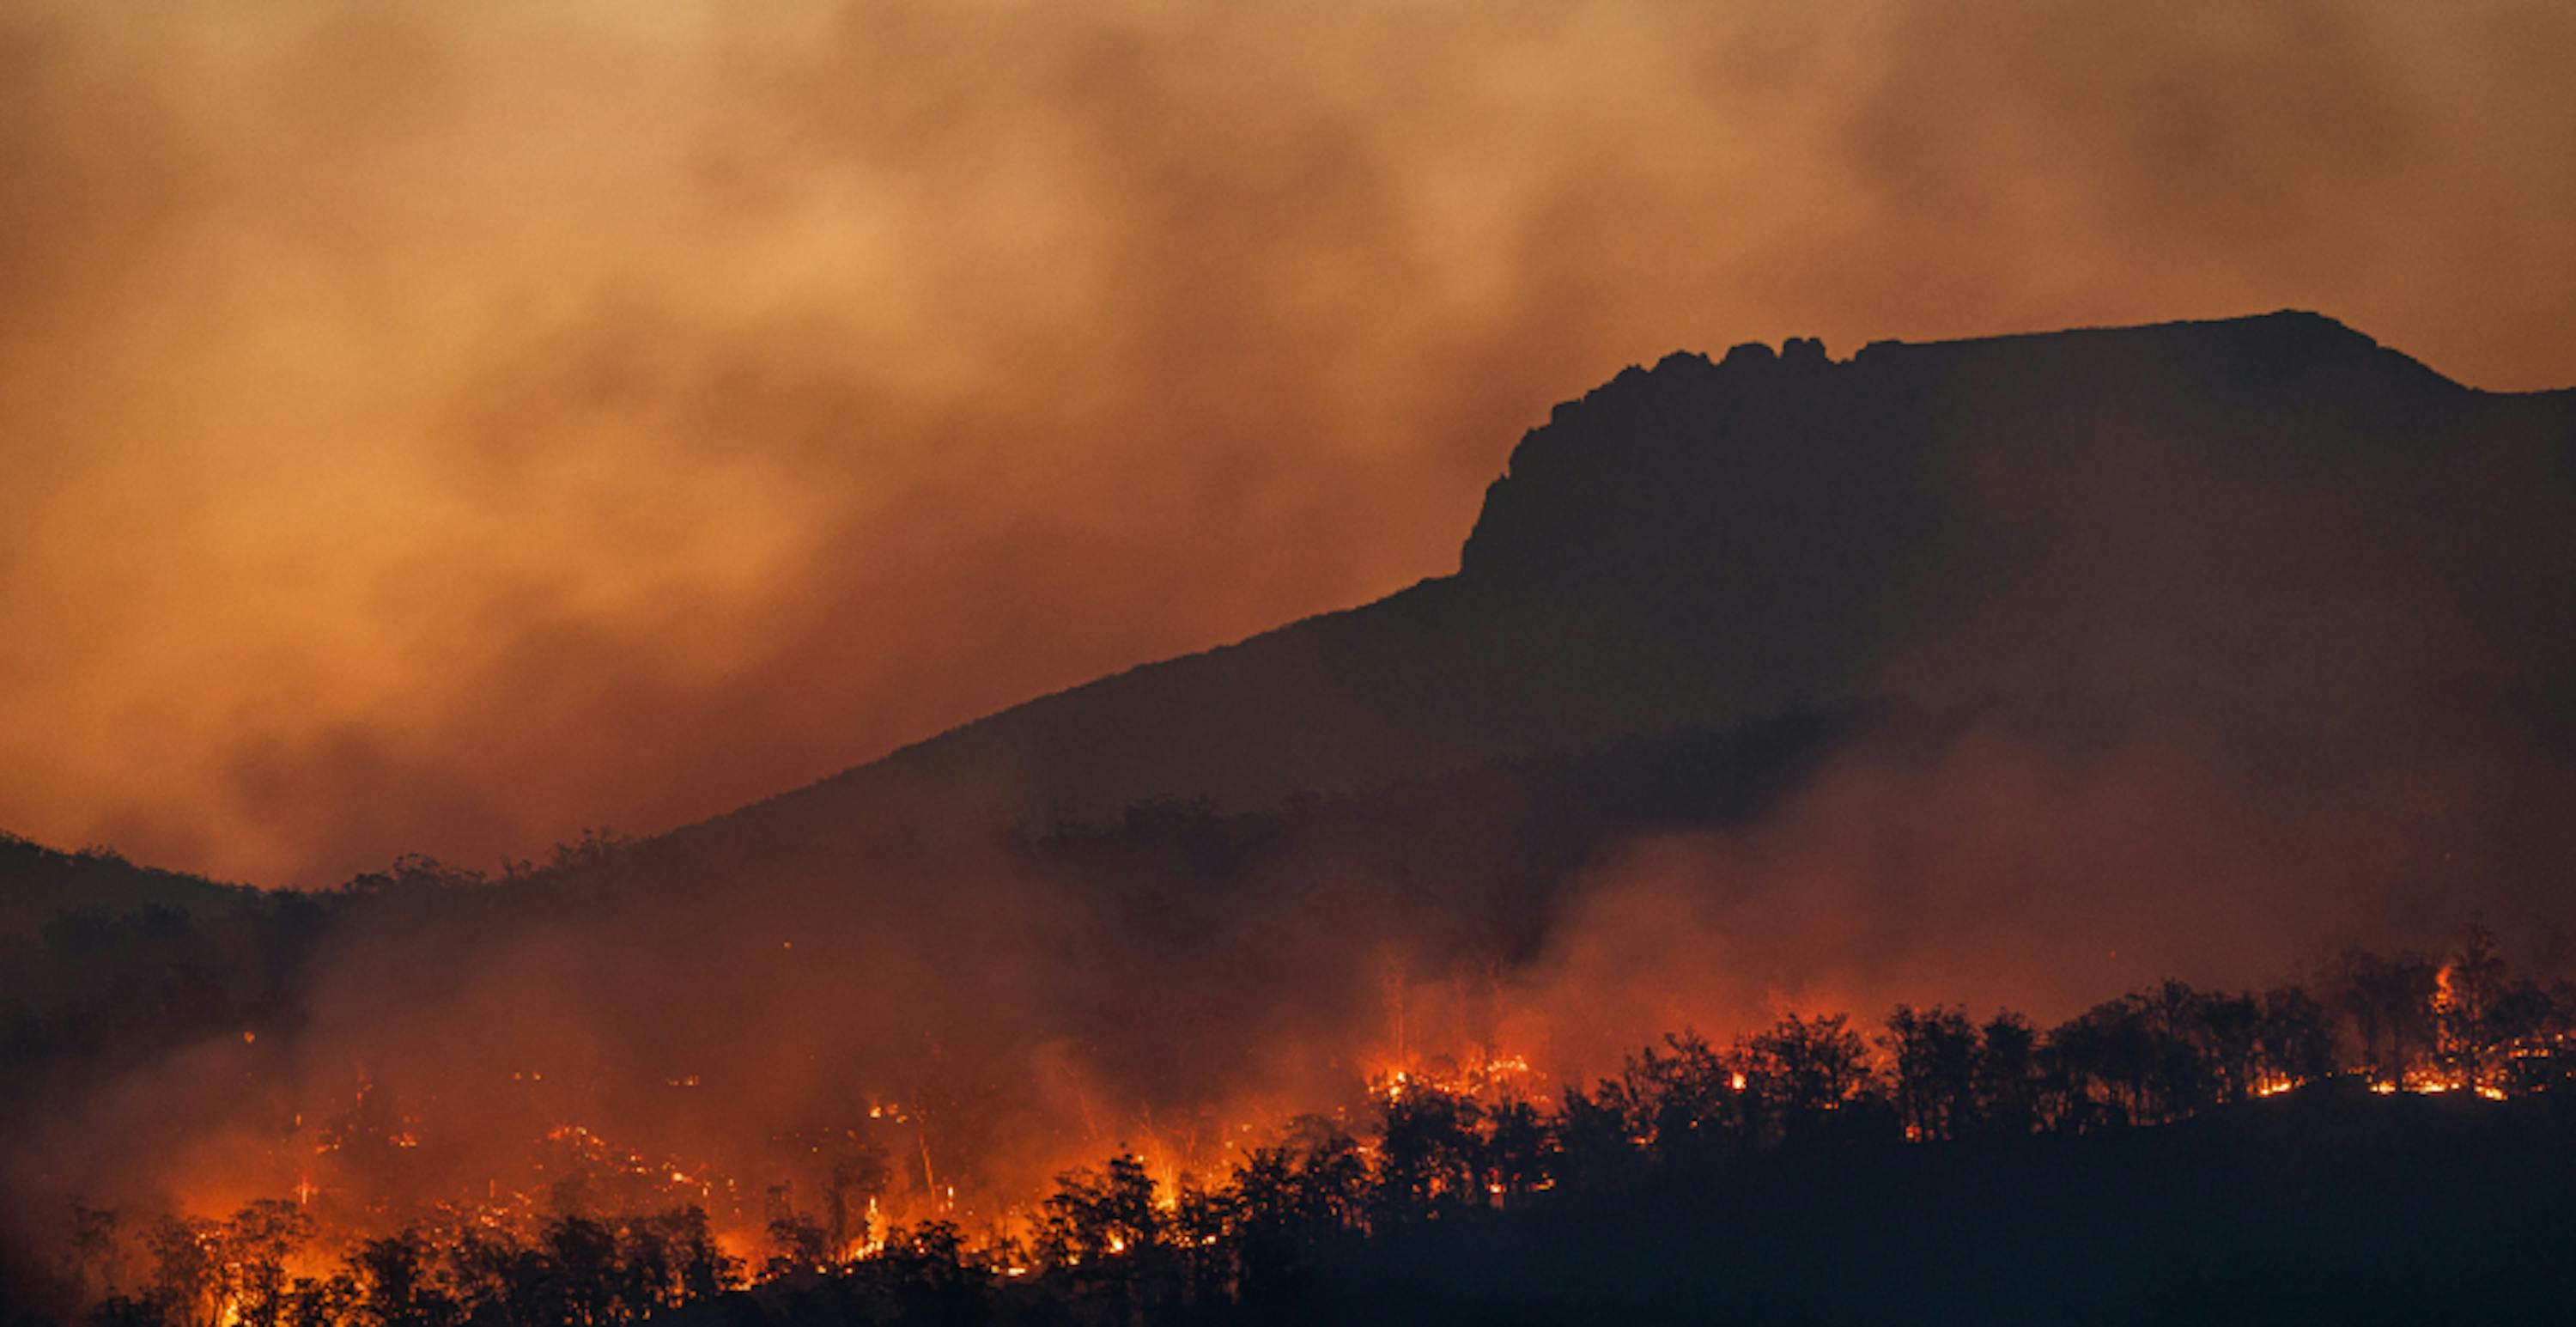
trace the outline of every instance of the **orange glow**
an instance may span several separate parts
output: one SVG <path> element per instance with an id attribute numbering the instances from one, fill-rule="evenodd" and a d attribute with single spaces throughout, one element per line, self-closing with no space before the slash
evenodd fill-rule
<path id="1" fill-rule="evenodd" d="M 2404 26 L 2382 5 L 2242 25 L 2217 65 L 2189 20 L 2141 3 L 2101 31 L 1999 16 L 1975 38 L 1902 6 L 1494 11 L 1484 4 L 1227 6 L 1178 28 L 1123 0 L 986 23 L 971 6 L 924 9 L 918 46 L 870 41 L 867 26 L 725 24 L 727 58 L 702 59 L 709 25 L 650 6 L 552 7 L 499 25 L 471 6 L 383 6 L 380 77 L 343 78 L 344 18 L 255 0 L 133 25 L 108 6 L 22 6 L 32 48 L 136 80 L 104 115 L 86 78 L 24 82 L 0 155 L 14 165 L 0 319 L 0 436 L 12 440 L 0 562 L 0 825 L 258 880 L 329 883 L 412 850 L 475 863 L 534 852 L 590 823 L 653 830 L 765 796 L 1016 699 L 1383 592 L 1454 564 L 1458 535 L 1511 439 L 1560 395 L 1661 350 L 1814 331 L 1841 345 L 2315 302 L 2489 388 L 2560 387 L 2564 312 L 2535 273 L 2576 265 L 2570 184 L 2515 163 L 2555 158 L 2564 44 L 2486 40 L 2516 24 Z M 2130 99 L 2061 91 L 2063 68 L 2101 68 L 2114 85 L 2260 99 L 2190 161 L 2132 128 Z M 1197 77 L 1206 49 L 1252 53 L 1239 79 Z M 408 806 L 383 790 L 426 783 L 457 792 Z"/>

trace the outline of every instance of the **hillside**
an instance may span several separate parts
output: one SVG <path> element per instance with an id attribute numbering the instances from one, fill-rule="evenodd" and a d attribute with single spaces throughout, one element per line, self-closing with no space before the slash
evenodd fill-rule
<path id="1" fill-rule="evenodd" d="M 1688 725 L 1722 728 L 1801 705 L 1894 695 L 1938 707 L 2000 695 L 2048 707 L 2079 728 L 2154 709 L 2267 742 L 2316 739 L 2369 716 L 2483 737 L 2501 713 L 2561 751 L 2568 743 L 2576 599 L 2576 394 L 2492 395 L 2463 387 L 2327 317 L 2280 315 L 1931 344 L 1876 343 L 1837 363 L 1814 341 L 1665 358 L 1563 405 L 1524 438 L 1489 493 L 1455 574 L 1213 651 L 1145 666 L 1011 709 L 683 834 L 683 841 L 826 843 L 855 825 L 967 809 L 1029 821 L 1097 817 L 1143 799 L 1198 797 L 1237 807 Z"/>
<path id="2" fill-rule="evenodd" d="M 135 865 L 108 851 L 62 852 L 0 831 L 0 940 L 25 935 L 59 914 L 74 912 L 121 914 L 157 908 L 200 914 L 222 911 L 241 901 L 246 892 L 242 887 L 217 883 L 200 877 Z"/>
<path id="3" fill-rule="evenodd" d="M 2270 1018 L 2283 1080 L 2371 1074 L 2388 1090 L 2460 1090 L 2434 1031 L 2488 971 L 2487 918 L 2543 984 L 2568 968 L 2576 776 L 2576 396 L 2478 394 L 2321 317 L 2276 317 L 1865 351 L 1837 364 L 1809 341 L 1629 371 L 1534 430 L 1492 490 L 1455 573 L 1368 605 L 1040 700 L 812 787 L 637 845 L 589 839 L 542 869 L 489 880 L 416 859 L 336 892 L 47 928 L 13 942 L 0 1010 L 0 1250 L 51 1248 L 72 1201 L 230 1210 L 237 1196 L 320 1193 L 353 1215 L 506 1193 L 527 1209 L 609 1202 L 561 1188 L 593 1146 L 649 1211 L 683 1201 L 756 1241 L 769 1194 L 824 1195 L 873 1175 L 889 1210 L 977 1223 L 1026 1205 L 1066 1168 L 1132 1145 L 1197 1174 L 1230 1173 L 1242 1140 L 1316 1110 L 1366 1113 L 1371 1079 L 1478 1067 L 1597 1082 L 1665 1032 L 1756 1030 L 1782 1010 L 2020 1009 L 2047 1027 L 2061 1131 L 2154 1116 L 2215 1081 L 2139 1038 L 2186 1025 L 2200 1065 Z M 18 844 L 29 900 L 103 910 L 225 892 Z M 2528 981 L 2465 1003 L 2501 1021 L 2476 1047 L 2558 1055 L 2576 993 Z M 1437 1229 L 1363 1254 L 1324 1295 L 1367 1307 L 1454 1257 Z M 2249 1149 L 2188 1125 L 2137 1152 L 2087 1143 L 2094 1161 L 2226 1174 Z M 1858 1220 L 2012 1171 L 1949 1173 L 1931 1152 Z M 2556 1132 L 2459 1137 L 2441 1149 L 2505 1177 Z M 2039 1142 L 2040 1171 L 2006 1207 L 2046 1211 L 2091 1193 Z M 1563 1239 L 1542 1206 L 1507 1202 L 1490 1251 Z M 2083 1285 L 2126 1276 L 2114 1243 L 2055 1249 Z M 2380 1255 L 2420 1233 L 2402 1221 L 2318 1229 Z M 2320 1152 L 2293 1204 L 2332 1212 L 2340 1156 Z M 1942 1236 L 1904 1252 L 1933 1270 L 1976 1254 Z M 2441 1162 L 2387 1176 L 2412 1193 L 2461 1171 Z M 1797 1218 L 1831 1229 L 1856 1215 L 1826 1203 Z"/>

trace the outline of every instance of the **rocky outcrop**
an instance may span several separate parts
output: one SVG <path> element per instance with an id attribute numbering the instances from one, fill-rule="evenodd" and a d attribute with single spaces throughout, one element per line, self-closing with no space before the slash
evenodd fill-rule
<path id="1" fill-rule="evenodd" d="M 2349 698 L 2306 722 L 2354 722 L 2374 705 L 2433 706 L 2510 693 L 2525 716 L 2563 709 L 2576 641 L 2576 395 L 2479 393 L 2314 313 L 1926 344 L 1875 343 L 1838 362 L 1815 340 L 1667 357 L 1562 405 L 1523 439 L 1488 493 L 1456 574 L 1203 654 L 1157 663 L 1016 707 L 718 822 L 725 834 L 823 836 L 873 815 L 955 810 L 1046 822 L 1167 796 L 1252 804 L 1686 725 L 1716 727 L 1855 696 L 2024 695 L 2080 715 L 2149 705 L 2204 706 L 2224 725 L 2290 694 Z"/>

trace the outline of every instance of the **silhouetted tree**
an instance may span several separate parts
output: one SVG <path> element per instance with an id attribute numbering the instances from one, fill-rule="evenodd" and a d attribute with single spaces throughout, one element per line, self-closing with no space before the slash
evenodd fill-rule
<path id="1" fill-rule="evenodd" d="M 1974 1075 L 1977 1131 L 2002 1136 L 2024 1136 L 2040 1126 L 2037 1034 L 2022 1015 L 2002 1010 L 1984 1026 Z"/>
<path id="2" fill-rule="evenodd" d="M 1963 1012 L 1937 1007 L 1921 1012 L 1901 1003 L 1887 1020 L 1887 1045 L 1895 1065 L 1894 1102 L 1901 1127 L 1910 1139 L 1936 1140 L 1954 1138 L 1976 1113 L 1979 1049 L 1977 1031 Z"/>
<path id="3" fill-rule="evenodd" d="M 1652 1146 L 1663 1159 L 1692 1165 L 1724 1153 L 1749 1126 L 1752 1117 L 1742 1081 L 1741 1052 L 1732 1057 L 1719 1054 L 1695 1031 L 1665 1035 L 1663 1048 L 1650 1046 L 1627 1058 L 1619 1082 L 1604 1085 L 1604 1101 L 1617 1100 L 1630 1129 L 1651 1139 Z"/>
<path id="4" fill-rule="evenodd" d="M 2315 1082 L 2336 1073 L 2334 1024 L 2330 1013 L 2301 987 L 2289 986 L 2270 990 L 2264 995 L 2257 1038 L 2263 1063 L 2269 1072 L 2293 1083 Z"/>
<path id="5" fill-rule="evenodd" d="M 728 1290 L 738 1278 L 739 1267 L 735 1259 L 723 1252 L 711 1233 L 707 1215 L 702 1208 L 691 1206 L 666 1213 L 655 1222 L 670 1262 L 672 1303 L 681 1304 L 712 1299 Z"/>
<path id="6" fill-rule="evenodd" d="M 1740 1041 L 1737 1060 L 1745 1080 L 1744 1097 L 1759 1104 L 1762 1129 L 1785 1139 L 1819 1136 L 1850 1112 L 1873 1104 L 1867 1096 L 1871 1084 L 1866 1045 L 1842 1014 L 1807 1018 L 1791 1013 L 1769 1030 Z"/>
<path id="7" fill-rule="evenodd" d="M 297 1277 L 287 1293 L 285 1320 L 289 1327 L 339 1327 L 363 1320 L 360 1312 L 361 1296 L 355 1277 L 345 1271 L 322 1278 Z"/>
<path id="8" fill-rule="evenodd" d="M 2041 1060 L 2052 1087 L 2063 1099 L 2056 1112 L 2056 1127 L 2080 1132 L 2152 1119 L 2156 1101 L 2154 1086 L 2158 1073 L 2156 1037 L 2143 1003 L 2134 996 L 2102 1003 L 2053 1030 L 2042 1045 Z"/>
<path id="9" fill-rule="evenodd" d="M 1210 1189 L 1193 1175 L 1184 1175 L 1178 1182 L 1169 1218 L 1166 1238 L 1178 1267 L 1178 1290 L 1183 1303 L 1193 1306 L 1221 1304 L 1230 1299 L 1237 1272 L 1231 1241 L 1238 1218 L 1237 1194 L 1230 1188 Z"/>
<path id="10" fill-rule="evenodd" d="M 258 1200 L 246 1206 L 227 1222 L 221 1236 L 231 1275 L 233 1318 L 244 1327 L 278 1327 L 285 1313 L 290 1282 L 286 1266 L 289 1256 L 313 1235 L 313 1221 L 298 1205 L 284 1200 Z"/>
<path id="11" fill-rule="evenodd" d="M 2497 951 L 2495 938 L 2480 916 L 2473 916 L 2465 929 L 2459 950 L 2437 971 L 2433 1005 L 2436 1060 L 2443 1073 L 2453 1081 L 2476 1082 L 2490 1076 L 2491 1061 L 2496 1060 L 2506 1040 L 2493 1017 L 2508 988 L 2507 965 Z"/>
<path id="12" fill-rule="evenodd" d="M 2140 1122 L 2164 1122 L 2205 1109 L 2224 1099 L 2225 1079 L 2217 1050 L 2218 1035 L 2209 1021 L 2216 1001 L 2183 983 L 2169 979 L 2151 991 L 2131 997 L 2148 1041 L 2147 1072 L 2135 1111 Z M 2241 1043 L 2240 1054 L 2250 1063 L 2252 1051 L 2253 1014 L 2247 1007 L 2234 1030 Z"/>
<path id="13" fill-rule="evenodd" d="M 1486 1177 L 1489 1190 L 1506 1206 L 1547 1184 L 1552 1148 L 1550 1129 L 1537 1107 L 1528 1101 L 1515 1099 L 1498 1106 L 1488 1116 L 1485 1154 L 1487 1166 Z"/>
<path id="14" fill-rule="evenodd" d="M 618 1294 L 620 1283 L 616 1237 L 602 1223 L 579 1215 L 567 1215 L 548 1224 L 541 1233 L 544 1274 L 539 1283 L 535 1320 L 565 1324 L 569 1327 L 599 1327 L 623 1319 Z"/>
<path id="15" fill-rule="evenodd" d="M 829 1233 L 821 1223 L 794 1207 L 792 1188 L 784 1184 L 771 1186 L 767 1194 L 768 1217 L 766 1227 L 770 1254 L 763 1267 L 764 1277 L 773 1278 L 821 1270 L 832 1257 Z"/>
<path id="16" fill-rule="evenodd" d="M 1623 1106 L 1625 1098 L 1617 1083 L 1604 1082 L 1599 1096 L 1572 1085 L 1561 1091 L 1554 1134 L 1564 1182 L 1578 1188 L 1612 1187 L 1623 1181 L 1638 1156 L 1630 1114 Z"/>
<path id="17" fill-rule="evenodd" d="M 881 1256 L 892 1288 L 897 1322 L 951 1324 L 967 1327 L 986 1321 L 990 1317 L 993 1275 L 990 1269 L 968 1254 L 962 1235 L 952 1223 L 935 1220 L 889 1231 Z"/>
<path id="18" fill-rule="evenodd" d="M 356 1245 L 335 1275 L 291 1276 L 313 1231 L 305 1209 L 280 1201 L 253 1202 L 222 1222 L 171 1217 L 150 1228 L 148 1288 L 120 1294 L 115 1217 L 79 1209 L 61 1279 L 88 1297 L 86 1321 L 129 1327 L 601 1327 L 764 1320 L 783 1327 L 866 1322 L 1157 1324 L 1330 1317 L 1351 1307 L 1335 1295 L 1406 1296 L 1412 1268 L 1510 1278 L 1483 1251 L 1584 1247 L 1594 1227 L 1625 1229 L 1619 1257 L 1661 1247 L 1663 1221 L 1701 1231 L 1695 1250 L 1757 1248 L 1767 1258 L 1821 1217 L 1792 1182 L 1981 1165 L 2008 1191 L 2086 1143 L 2004 1146 L 2042 1126 L 2073 1132 L 2221 1111 L 2257 1087 L 2339 1074 L 2337 1018 L 2300 986 L 2231 995 L 2169 981 L 2095 1006 L 2043 1036 L 2008 1011 L 1977 1027 L 1958 1009 L 1898 1007 L 1885 1021 L 1883 1069 L 1845 1017 L 1791 1016 L 1718 1050 L 1690 1031 L 1641 1049 L 1590 1090 L 1565 1089 L 1553 1110 L 1490 1085 L 1462 1088 L 1409 1079 L 1380 1087 L 1378 1131 L 1366 1146 L 1329 1120 L 1305 1116 L 1216 1185 L 1186 1175 L 1162 1194 L 1137 1156 L 1065 1173 L 1041 1208 L 1028 1257 L 1008 1239 L 973 1248 L 944 1221 L 888 1231 L 869 1249 L 865 1200 L 886 1178 L 873 1153 L 846 1152 L 831 1164 L 820 1220 L 797 1210 L 784 1184 L 770 1191 L 768 1286 L 711 1308 L 740 1278 L 697 1207 L 626 1217 L 572 1210 L 532 1228 L 480 1211 Z M 2423 1055 L 2480 1086 L 2576 1088 L 2564 1036 L 2576 1031 L 2576 988 L 2515 979 L 2480 921 L 2446 962 L 2349 954 L 2334 994 L 2375 1073 L 2421 1071 Z M 2302 1118 L 2295 1109 L 2192 1130 L 2193 1148 L 2296 1152 L 2269 1122 Z M 1844 1164 L 1821 1142 L 1986 1136 L 1990 1145 Z M 1766 1223 L 1707 1234 L 1712 1195 L 1764 1191 Z M 1653 1310 L 1540 1300 L 1523 1306 L 1533 1321 Z M 2480 1181 L 2491 1186 L 2541 1162 L 2525 1149 Z M 2141 1135 L 2093 1155 L 2149 1155 L 2163 1143 Z M 2494 1118 L 2528 1129 L 2547 1112 L 2503 1107 Z M 7 1297 L 0 1291 L 0 1327 L 23 1327 Z M 2406 1201 L 2439 1203 L 2451 1176 Z M 333 1122 L 368 1135 L 361 1109 Z M 1992 1221 L 2003 1207 L 1977 1198 L 1969 1209 Z M 1758 1293 L 1743 1304 L 1747 1317 L 1766 1316 Z M 2418 1119 L 2461 1118 L 2415 1107 Z"/>
<path id="19" fill-rule="evenodd" d="M 2249 1098 L 2265 1076 L 2262 1050 L 2263 1006 L 2252 993 L 2203 992 L 2190 997 L 2191 1036 L 2201 1050 L 2203 1063 L 2214 1075 L 2215 1100 L 2231 1102 Z M 2195 1099 L 2187 1109 L 2201 1109 L 2213 1100 L 2206 1092 Z"/>
<path id="20" fill-rule="evenodd" d="M 1482 1141 L 1478 1129 L 1482 1110 L 1474 1099 L 1425 1084 L 1408 1084 L 1390 1091 L 1381 1104 L 1383 1114 L 1374 1213 L 1379 1224 L 1392 1228 L 1438 1217 L 1483 1199 L 1477 1180 L 1483 1168 Z"/>
<path id="21" fill-rule="evenodd" d="M 195 1218 L 168 1217 L 156 1225 L 149 1240 L 154 1260 L 150 1298 L 161 1306 L 166 1316 L 180 1327 L 218 1327 L 234 1287 L 221 1229 L 215 1223 Z"/>
<path id="22" fill-rule="evenodd" d="M 1162 1215 L 1155 1202 L 1155 1186 L 1142 1159 L 1130 1154 L 1113 1157 L 1101 1170 L 1078 1169 L 1059 1175 L 1056 1191 L 1043 1202 L 1035 1243 L 1038 1256 L 1048 1264 L 1054 1282 L 1090 1311 L 1122 1320 L 1143 1310 L 1145 1294 L 1165 1268 Z"/>
<path id="23" fill-rule="evenodd" d="M 458 1306 L 443 1289 L 433 1284 L 429 1277 L 427 1241 L 417 1229 L 407 1229 L 395 1235 L 368 1240 L 360 1244 L 350 1260 L 356 1276 L 357 1309 L 362 1319 L 379 1327 L 446 1327 L 457 1319 Z"/>
<path id="24" fill-rule="evenodd" d="M 1161 1222 L 1154 1200 L 1154 1184 L 1142 1159 L 1129 1153 L 1114 1157 L 1100 1170 L 1078 1169 L 1059 1176 L 1056 1192 L 1045 1200 L 1038 1238 L 1041 1254 L 1053 1262 L 1070 1263 L 1099 1260 L 1153 1244 L 1159 1236 Z"/>
<path id="25" fill-rule="evenodd" d="M 2357 950 L 2347 952 L 2343 958 L 2341 1002 L 2359 1031 L 2366 1064 L 2376 1077 L 2401 1081 L 2420 1056 L 2434 1048 L 2435 1026 L 2431 1003 L 2438 988 L 2439 966 L 2418 953 L 2402 953 L 2392 959 Z"/>

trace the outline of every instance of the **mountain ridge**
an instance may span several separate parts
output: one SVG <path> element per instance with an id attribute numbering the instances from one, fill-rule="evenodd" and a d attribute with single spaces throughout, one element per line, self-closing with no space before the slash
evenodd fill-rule
<path id="1" fill-rule="evenodd" d="M 1960 599 L 2032 540 L 2053 537 L 2044 518 L 1990 548 L 1996 474 L 2097 471 L 2080 501 L 2118 500 L 2125 452 L 2178 472 L 2194 467 L 2396 485 L 2444 443 L 2496 434 L 2576 436 L 2576 391 L 2494 394 L 2465 386 L 2329 317 L 2288 310 L 2246 317 L 1925 342 L 1875 341 L 1837 362 L 1813 339 L 1739 345 L 1718 359 L 1683 351 L 1622 371 L 1527 430 L 1487 493 L 1454 572 L 1425 578 L 1373 602 L 1317 615 L 1204 651 L 1146 663 L 995 712 L 816 782 L 674 833 L 821 833 L 797 819 L 937 814 L 961 804 L 1020 823 L 1103 816 L 1132 801 L 1200 797 L 1237 808 L 1461 767 L 1484 759 L 1692 726 L 1723 727 L 1815 703 L 1916 688 L 1921 680 L 1887 672 L 1887 647 Z M 2029 524 L 2037 500 L 2005 493 L 2003 516 Z"/>
<path id="2" fill-rule="evenodd" d="M 2029 658 L 2000 669 L 1959 642 L 2018 634 L 2046 619 L 2074 653 L 2108 628 L 2065 620 L 2064 594 L 2034 612 L 2012 587 L 2074 546 L 2107 557 L 2061 507 L 2138 522 L 2129 494 L 2162 492 L 2173 473 L 2215 471 L 2150 512 L 2169 524 L 2203 520 L 2202 508 L 2306 500 L 2299 487 L 2411 490 L 2428 458 L 2508 437 L 2555 454 L 2554 475 L 2450 498 L 2445 516 L 2473 515 L 2499 493 L 2554 518 L 2576 507 L 2576 389 L 2500 394 L 2467 387 L 2331 317 L 2285 310 L 2253 316 L 1919 342 L 1876 340 L 1838 361 L 1814 338 L 1737 345 L 1718 357 L 1678 350 L 1558 404 L 1516 443 L 1460 546 L 1459 566 L 1382 597 L 1031 698 L 819 780 L 645 840 L 723 853 L 765 840 L 823 848 L 897 827 L 1100 821 L 1139 801 L 1204 799 L 1225 810 L 1271 806 L 1298 792 L 1344 793 L 1505 759 L 1693 728 L 1722 730 L 1810 707 L 1892 698 L 1947 706 L 1995 692 L 2047 692 L 2063 683 Z M 2575 612 L 2576 547 L 2548 541 L 2532 583 Z M 2185 546 L 2115 564 L 2131 580 L 2170 563 L 2225 580 L 2239 568 Z M 2351 499 L 2336 499 L 2290 522 L 2352 527 Z M 2474 589 L 2502 581 L 2492 559 L 2454 571 Z M 2358 503 L 2373 520 L 2390 513 L 2386 492 Z M 2552 658 L 2576 658 L 2561 634 L 2543 632 Z M 2163 585 L 2146 619 L 2184 602 Z"/>
<path id="3" fill-rule="evenodd" d="M 254 894 L 250 887 L 133 863 L 111 850 L 96 847 L 66 853 L 0 829 L 0 940 L 33 934 L 52 918 L 82 912 L 113 914 L 161 909 L 209 915 L 237 905 Z"/>

